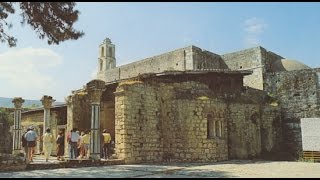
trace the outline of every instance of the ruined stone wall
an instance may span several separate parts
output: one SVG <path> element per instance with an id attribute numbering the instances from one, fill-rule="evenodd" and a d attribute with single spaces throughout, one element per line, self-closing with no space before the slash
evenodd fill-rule
<path id="1" fill-rule="evenodd" d="M 89 101 L 88 96 L 86 92 L 79 92 L 81 93 L 76 93 L 71 96 L 70 98 L 71 98 L 70 102 L 67 107 L 67 131 L 69 131 L 73 128 L 77 128 L 78 130 L 82 131 L 86 129 L 90 129 L 91 127 L 91 105 Z"/>
<path id="2" fill-rule="evenodd" d="M 262 59 L 261 48 L 262 47 L 254 47 L 256 48 L 252 48 L 235 52 L 222 55 L 221 56 L 221 57 L 225 62 L 231 70 L 240 70 L 249 69 L 253 71 L 252 75 L 245 76 L 243 80 L 244 85 L 247 86 L 258 89 L 263 90 L 263 72 L 264 72 Z"/>
<path id="3" fill-rule="evenodd" d="M 69 152 L 67 138 L 66 138 L 68 133 L 74 128 L 76 128 L 80 131 L 82 131 L 87 129 L 91 129 L 91 108 L 89 100 L 87 93 L 83 91 L 79 91 L 74 93 L 68 97 L 67 106 L 67 126 L 65 132 L 65 143 L 64 141 L 65 147 L 65 156 L 68 156 Z"/>
<path id="4" fill-rule="evenodd" d="M 187 89 L 208 89 L 205 85 L 193 82 L 188 82 L 184 83 L 162 83 L 155 85 L 139 83 L 130 85 L 121 85 L 117 88 L 116 97 L 116 141 L 117 153 L 120 158 L 126 159 L 126 162 L 150 162 L 173 161 L 198 161 L 202 162 L 209 161 L 219 161 L 228 159 L 227 136 L 227 126 L 225 110 L 226 106 L 222 101 L 215 98 L 212 99 L 204 96 L 200 96 L 195 91 L 193 96 L 184 93 L 180 93 L 176 90 Z M 214 119 L 222 121 L 222 137 L 210 138 L 207 137 L 207 117 L 208 113 L 214 114 Z"/>
<path id="5" fill-rule="evenodd" d="M 298 154 L 302 149 L 302 142 L 300 123 L 300 118 L 316 118 L 320 116 L 319 105 L 319 99 L 320 95 L 319 86 L 319 81 L 320 69 L 310 69 L 306 70 L 300 70 L 287 72 L 271 73 L 266 74 L 266 89 L 270 94 L 272 96 L 279 101 L 280 106 L 281 104 L 283 133 L 286 148 L 290 151 L 293 158 L 297 158 L 299 154 Z"/>

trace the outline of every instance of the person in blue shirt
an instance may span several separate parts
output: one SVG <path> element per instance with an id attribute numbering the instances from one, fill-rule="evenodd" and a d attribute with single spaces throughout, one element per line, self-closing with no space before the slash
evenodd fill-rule
<path id="1" fill-rule="evenodd" d="M 34 147 L 36 146 L 36 141 L 38 137 L 38 136 L 34 130 L 34 127 L 30 126 L 32 127 L 29 127 L 29 131 L 25 134 L 25 137 L 27 141 L 28 153 L 28 162 L 33 162 Z"/>

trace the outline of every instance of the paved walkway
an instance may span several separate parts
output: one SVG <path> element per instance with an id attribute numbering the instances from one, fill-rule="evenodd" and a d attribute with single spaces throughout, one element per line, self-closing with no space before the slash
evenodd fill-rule
<path id="1" fill-rule="evenodd" d="M 63 161 L 58 161 L 57 158 L 58 157 L 50 156 L 48 162 L 45 161 L 45 159 L 44 155 L 35 155 L 33 158 L 33 162 L 30 162 L 30 164 L 56 164 L 60 162 L 61 162 Z"/>
<path id="2" fill-rule="evenodd" d="M 290 177 L 299 178 L 306 177 L 311 178 L 320 177 L 320 163 L 300 162 L 288 162 L 284 161 L 280 162 L 262 161 L 232 161 L 206 164 L 194 163 L 188 163 L 153 165 L 148 164 L 144 165 L 116 165 L 96 167 L 72 168 L 55 169 L 45 170 L 37 170 L 17 172 L 0 173 L 0 177 L 12 177 L 17 178 L 24 177 L 29 178 L 33 177 L 42 178 L 47 178 L 51 177 L 58 178 L 64 177 L 69 178 L 73 178 L 77 177 L 82 178 L 128 178 L 132 177 L 151 178 L 158 178 L 162 177 L 175 178 L 197 178 L 220 177 L 256 177 L 260 178 L 269 177 L 278 177 L 283 178 Z"/>

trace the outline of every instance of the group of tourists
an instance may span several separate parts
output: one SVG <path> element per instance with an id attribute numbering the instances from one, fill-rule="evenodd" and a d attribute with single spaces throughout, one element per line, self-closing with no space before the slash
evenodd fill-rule
<path id="1" fill-rule="evenodd" d="M 89 159 L 90 155 L 90 130 L 82 131 L 80 135 L 80 132 L 76 129 L 78 128 L 73 128 L 67 137 L 67 141 L 69 145 L 69 158 L 72 159 Z M 111 152 L 111 137 L 110 133 L 108 133 L 106 129 L 105 129 L 101 135 L 101 158 L 108 159 L 109 159 L 112 153 Z"/>
<path id="2" fill-rule="evenodd" d="M 26 130 L 22 136 L 22 147 L 24 148 L 25 156 L 25 161 L 28 163 L 33 162 L 34 152 L 35 154 L 35 148 L 37 144 L 38 136 L 34 129 L 35 128 L 31 126 Z M 43 145 L 43 151 L 46 161 L 47 163 L 51 154 L 54 141 L 54 137 L 52 133 L 51 132 L 50 128 L 47 128 L 45 133 L 42 137 Z M 59 161 L 64 155 L 64 139 L 63 132 L 61 131 L 58 136 L 56 141 L 57 145 L 57 157 Z"/>
<path id="3" fill-rule="evenodd" d="M 67 136 L 67 140 L 69 149 L 69 159 L 89 159 L 90 153 L 90 130 L 82 131 L 81 135 L 76 128 L 73 128 Z M 45 133 L 42 137 L 43 145 L 43 151 L 46 162 L 48 162 L 50 155 L 52 151 L 54 141 L 56 141 L 57 149 L 56 148 L 57 156 L 57 160 L 64 161 L 64 151 L 65 147 L 64 143 L 65 139 L 63 131 L 59 131 L 56 140 L 51 132 L 50 128 L 47 128 Z M 26 130 L 22 136 L 22 146 L 24 149 L 25 155 L 25 159 L 27 163 L 33 162 L 33 159 L 35 151 L 36 143 L 39 137 L 32 126 Z M 109 132 L 105 129 L 101 135 L 101 158 L 108 159 L 111 155 L 111 136 Z"/>

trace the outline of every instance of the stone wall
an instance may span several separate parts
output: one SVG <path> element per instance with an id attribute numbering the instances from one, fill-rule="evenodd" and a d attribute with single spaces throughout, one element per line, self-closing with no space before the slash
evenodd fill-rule
<path id="1" fill-rule="evenodd" d="M 261 150 L 261 137 L 260 128 L 261 120 L 260 109 L 259 104 L 249 104 L 237 103 L 233 103 L 229 105 L 230 122 L 229 120 L 229 159 L 246 159 L 260 156 Z"/>
<path id="2" fill-rule="evenodd" d="M 243 82 L 245 86 L 249 86 L 258 89 L 262 90 L 263 88 L 263 65 L 261 60 L 262 58 L 261 52 L 261 48 L 260 46 L 258 47 L 252 48 L 239 51 L 222 55 L 221 56 L 222 58 L 231 70 L 238 70 L 249 69 L 253 71 L 251 75 L 244 77 Z"/>
<path id="3" fill-rule="evenodd" d="M 91 129 L 91 105 L 86 91 L 81 91 L 77 92 L 74 92 L 73 95 L 69 96 L 67 107 L 67 131 L 69 132 L 73 129 L 71 128 L 76 128 L 81 131 L 87 129 Z"/>
<path id="4" fill-rule="evenodd" d="M 190 51 L 191 47 L 192 46 L 184 48 L 179 49 L 166 53 L 148 58 L 138 61 L 121 66 L 118 67 L 114 69 L 105 71 L 105 72 L 98 73 L 98 78 L 107 82 L 109 82 L 120 79 L 125 79 L 138 76 L 138 75 L 146 73 L 157 73 L 162 72 L 166 70 L 178 70 L 182 71 L 186 69 L 185 58 L 186 60 L 186 52 L 184 51 Z M 188 52 L 188 56 L 192 56 L 192 54 Z"/>
<path id="5" fill-rule="evenodd" d="M 6 124 L 0 123 L 0 131 L 4 133 L 3 134 L 0 139 L 0 153 L 10 153 L 12 152 L 13 140 L 12 132 L 10 130 L 10 126 Z"/>
<path id="6" fill-rule="evenodd" d="M 239 100 L 234 101 L 214 93 L 207 84 L 193 81 L 183 82 L 159 82 L 150 80 L 145 82 L 139 81 L 125 82 L 121 83 L 116 90 L 115 95 L 116 130 L 115 130 L 117 154 L 119 158 L 125 159 L 126 163 L 152 162 L 171 161 L 201 162 L 220 161 L 230 159 L 246 159 L 256 157 L 260 157 L 262 150 L 270 151 L 276 146 L 279 141 L 278 130 L 273 130 L 275 124 L 274 121 L 279 121 L 279 110 L 275 107 L 264 108 L 264 102 L 259 99 L 257 102 L 251 102 L 249 97 L 232 97 Z M 208 115 L 210 115 L 214 121 L 218 121 L 222 122 L 222 133 L 221 137 L 208 137 Z M 243 96 L 238 94 L 235 96 Z"/>
<path id="7" fill-rule="evenodd" d="M 0 172 L 17 171 L 25 170 L 27 165 L 26 164 L 23 156 L 16 156 L 9 154 L 0 153 Z"/>
<path id="8" fill-rule="evenodd" d="M 266 103 L 263 107 L 261 113 L 261 120 L 262 118 L 261 125 L 261 145 L 262 157 L 267 159 L 274 160 L 282 160 L 285 158 L 280 156 L 285 150 L 282 145 L 283 145 L 282 126 L 281 114 L 281 110 L 280 106 L 270 105 Z"/>
<path id="9" fill-rule="evenodd" d="M 201 69 L 229 69 L 225 63 L 219 55 L 213 53 L 199 48 L 194 46 L 190 46 L 188 47 L 179 49 L 166 53 L 148 58 L 138 61 L 124 65 L 118 67 L 110 70 L 104 71 L 100 71 L 97 77 L 102 80 L 109 82 L 115 81 L 121 79 L 126 79 L 138 76 L 138 75 L 148 73 L 158 73 L 166 71 L 179 71 Z"/>
<path id="10" fill-rule="evenodd" d="M 188 82 L 184 83 L 175 83 L 171 84 L 163 83 L 158 85 L 145 83 L 127 84 L 120 85 L 117 89 L 116 96 L 116 144 L 118 157 L 126 160 L 126 162 L 150 162 L 173 161 L 198 161 L 202 162 L 209 161 L 219 161 L 228 159 L 227 136 L 227 125 L 224 110 L 226 105 L 215 98 L 211 99 L 206 97 L 197 97 L 197 92 L 191 97 L 185 94 L 181 94 L 175 90 L 188 89 L 208 89 L 207 86 L 193 82 Z M 207 138 L 207 117 L 208 113 L 215 114 L 214 118 L 221 120 L 223 125 L 221 138 Z"/>
<path id="11" fill-rule="evenodd" d="M 261 47 L 261 61 L 263 65 L 264 63 L 264 72 L 272 72 L 285 71 L 285 68 L 283 66 L 281 62 L 281 59 L 283 59 L 283 57 L 270 51 L 268 51 L 265 49 Z"/>
<path id="12" fill-rule="evenodd" d="M 190 67 L 190 70 L 197 69 L 228 69 L 228 67 L 221 57 L 221 56 L 205 50 L 203 50 L 197 47 L 193 46 L 192 47 L 192 55 L 194 65 L 192 69 Z"/>
<path id="13" fill-rule="evenodd" d="M 137 84 L 127 85 L 121 85 L 116 89 L 115 106 L 116 122 L 115 127 L 116 151 L 118 158 L 123 159 L 127 162 L 159 161 L 162 160 L 163 153 L 162 151 L 163 143 L 160 132 L 160 127 L 157 127 L 157 121 L 160 118 L 156 118 L 156 110 L 159 114 L 159 103 L 156 99 L 155 90 L 151 87 L 138 83 Z"/>
<path id="14" fill-rule="evenodd" d="M 320 69 L 309 69 L 307 70 L 302 70 L 286 72 L 272 73 L 267 73 L 266 76 L 265 89 L 269 92 L 271 96 L 278 100 L 281 107 L 283 134 L 285 142 L 285 146 L 291 154 L 292 158 L 297 158 L 301 149 L 302 151 L 300 120 L 302 118 L 316 118 L 320 116 L 320 112 L 319 99 L 320 95 L 319 86 L 319 81 Z"/>

